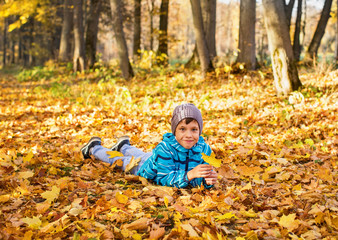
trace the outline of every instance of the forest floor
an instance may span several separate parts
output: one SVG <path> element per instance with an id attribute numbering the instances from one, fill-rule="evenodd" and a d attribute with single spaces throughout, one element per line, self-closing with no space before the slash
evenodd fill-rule
<path id="1" fill-rule="evenodd" d="M 2 71 L 0 75 L 0 239 L 238 239 L 335 239 L 338 235 L 337 165 L 338 93 L 338 71 L 320 70 L 309 72 L 300 69 L 300 78 L 304 86 L 299 92 L 294 92 L 288 97 L 276 97 L 271 72 L 255 72 L 237 75 L 217 70 L 217 76 L 202 79 L 199 72 L 184 69 L 149 72 L 140 70 L 136 78 L 128 82 L 115 77 L 117 73 L 108 69 L 104 69 L 84 74 L 69 74 L 63 68 L 45 69 L 24 71 L 17 75 Z M 102 137 L 105 147 L 113 144 L 118 136 L 130 135 L 132 144 L 146 151 L 150 151 L 161 141 L 162 135 L 170 130 L 170 119 L 174 106 L 184 102 L 192 102 L 201 109 L 204 119 L 203 135 L 222 164 L 216 169 L 220 180 L 210 191 L 202 188 L 181 189 L 158 186 L 142 178 L 125 173 L 97 160 L 84 160 L 79 150 L 92 136 Z"/>

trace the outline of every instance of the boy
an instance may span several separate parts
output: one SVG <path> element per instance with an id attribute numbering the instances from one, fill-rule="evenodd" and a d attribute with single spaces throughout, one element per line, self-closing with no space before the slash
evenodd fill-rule
<path id="1" fill-rule="evenodd" d="M 125 136 L 119 138 L 116 144 L 109 149 L 101 146 L 101 139 L 97 137 L 91 138 L 88 143 L 80 149 L 85 159 L 93 155 L 95 158 L 105 162 L 112 163 L 119 159 L 123 159 L 123 164 L 122 169 L 125 170 L 132 157 L 137 158 L 141 158 L 139 164 L 130 171 L 133 174 L 141 176 L 154 181 L 159 185 L 183 188 L 190 186 L 196 187 L 202 184 L 208 189 L 217 182 L 217 173 L 202 158 L 201 152 L 207 155 L 211 155 L 211 147 L 206 143 L 201 135 L 203 127 L 203 122 L 201 113 L 197 107 L 189 102 L 175 107 L 171 121 L 171 127 L 172 133 L 165 133 L 162 140 L 151 153 L 145 153 L 130 144 L 129 137 Z M 110 159 L 106 151 L 120 151 L 124 156 Z"/>

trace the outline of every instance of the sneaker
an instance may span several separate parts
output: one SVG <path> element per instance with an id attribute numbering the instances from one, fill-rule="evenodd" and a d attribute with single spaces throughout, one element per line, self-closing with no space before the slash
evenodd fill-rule
<path id="1" fill-rule="evenodd" d="M 88 143 L 84 145 L 81 149 L 81 151 L 83 155 L 84 159 L 89 159 L 90 157 L 90 149 L 95 146 L 97 145 L 101 145 L 101 138 L 97 137 L 92 137 L 88 142 Z"/>
<path id="2" fill-rule="evenodd" d="M 121 136 L 123 137 L 119 137 L 116 144 L 115 144 L 109 149 L 112 151 L 120 151 L 123 145 L 127 144 L 130 145 L 129 136 Z"/>

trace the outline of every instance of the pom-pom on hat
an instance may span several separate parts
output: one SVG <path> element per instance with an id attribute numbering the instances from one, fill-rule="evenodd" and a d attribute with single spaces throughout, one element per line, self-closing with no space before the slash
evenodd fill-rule
<path id="1" fill-rule="evenodd" d="M 202 116 L 200 111 L 194 104 L 190 103 L 185 103 L 178 106 L 174 109 L 173 114 L 171 121 L 171 130 L 174 135 L 178 124 L 184 119 L 189 118 L 191 118 L 197 121 L 199 126 L 199 134 L 201 135 L 203 127 L 203 123 Z"/>

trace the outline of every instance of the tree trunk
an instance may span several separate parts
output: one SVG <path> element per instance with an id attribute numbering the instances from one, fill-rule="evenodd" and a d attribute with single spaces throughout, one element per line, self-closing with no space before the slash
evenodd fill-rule
<path id="1" fill-rule="evenodd" d="M 127 80 L 134 76 L 133 70 L 129 61 L 128 51 L 126 42 L 124 34 L 122 21 L 120 1 L 118 0 L 110 0 L 112 17 L 112 22 L 114 30 L 116 40 L 117 44 L 118 54 L 120 62 L 120 65 L 123 77 Z"/>
<path id="2" fill-rule="evenodd" d="M 133 55 L 135 61 L 140 55 L 141 37 L 141 0 L 134 0 L 134 23 L 133 42 Z"/>
<path id="3" fill-rule="evenodd" d="M 149 19 L 150 23 L 149 21 L 150 27 L 149 25 L 150 30 L 149 41 L 149 50 L 152 51 L 153 49 L 153 38 L 154 32 L 153 23 L 154 7 L 154 1 L 156 0 L 147 0 L 148 2 Z"/>
<path id="4" fill-rule="evenodd" d="M 290 29 L 292 14 L 293 9 L 295 1 L 296 0 L 290 0 L 288 4 L 286 4 L 285 0 L 283 0 L 284 4 L 284 8 L 286 17 L 287 23 L 288 28 Z"/>
<path id="5" fill-rule="evenodd" d="M 71 34 L 73 26 L 73 0 L 64 0 L 63 21 L 62 26 L 60 43 L 59 54 L 59 60 L 65 62 L 70 60 L 71 58 L 71 43 L 70 38 L 71 40 Z"/>
<path id="6" fill-rule="evenodd" d="M 300 34 L 301 26 L 302 8 L 302 4 L 303 0 L 298 0 L 297 13 L 295 28 L 293 46 L 293 51 L 295 60 L 298 61 L 300 60 L 301 47 L 300 42 Z"/>
<path id="7" fill-rule="evenodd" d="M 253 71 L 256 67 L 255 40 L 255 31 L 256 9 L 256 0 L 240 0 L 240 12 L 239 35 L 239 52 L 237 62 L 244 63 L 246 68 Z"/>
<path id="8" fill-rule="evenodd" d="M 330 16 L 330 12 L 332 3 L 332 0 L 325 0 L 324 6 L 322 11 L 320 19 L 317 26 L 316 30 L 309 46 L 308 50 L 306 54 L 306 58 L 309 59 L 313 59 L 317 57 L 318 49 L 320 45 L 321 40 L 325 32 L 325 30 L 328 20 Z"/>
<path id="9" fill-rule="evenodd" d="M 3 67 L 6 66 L 6 62 L 7 52 L 6 53 L 7 47 L 6 49 L 7 43 L 7 20 L 8 19 L 4 18 L 4 22 L 3 37 L 3 57 L 2 61 Z"/>
<path id="10" fill-rule="evenodd" d="M 201 69 L 204 75 L 208 72 L 210 72 L 214 70 L 214 68 L 212 64 L 207 46 L 207 43 L 204 32 L 203 21 L 201 9 L 200 0 L 190 0 L 192 9 L 193 21 L 196 40 L 197 48 L 198 53 L 201 64 Z"/>
<path id="11" fill-rule="evenodd" d="M 168 54 L 168 38 L 167 34 L 168 30 L 168 22 L 169 4 L 169 0 L 162 0 L 160 8 L 160 17 L 159 36 L 159 44 L 158 51 L 157 55 L 160 57 L 159 60 L 159 64 L 166 64 L 168 63 L 167 59 L 168 61 L 167 57 L 162 57 L 161 55 L 164 54 L 167 56 Z"/>
<path id="12" fill-rule="evenodd" d="M 78 71 L 82 72 L 86 69 L 85 52 L 85 43 L 84 39 L 83 22 L 83 12 L 82 8 L 83 4 L 83 0 L 74 0 L 74 49 L 73 64 L 73 68 L 74 72 Z"/>
<path id="13" fill-rule="evenodd" d="M 335 48 L 335 55 L 336 65 L 338 65 L 338 17 L 336 17 L 336 40 L 335 45 L 336 43 Z M 337 1 L 337 10 L 338 8 L 338 0 Z"/>
<path id="14" fill-rule="evenodd" d="M 213 60 L 216 56 L 215 35 L 216 37 L 216 0 L 204 0 L 200 1 L 201 5 L 203 20 L 203 25 L 205 32 L 205 36 L 209 53 L 210 59 Z"/>
<path id="15" fill-rule="evenodd" d="M 275 89 L 278 96 L 287 95 L 291 92 L 298 89 L 301 85 L 299 78 L 296 64 L 294 60 L 289 31 L 285 14 L 283 10 L 284 6 L 281 1 L 267 0 L 263 0 L 263 13 L 268 36 L 269 48 L 271 55 Z"/>
<path id="16" fill-rule="evenodd" d="M 89 14 L 87 24 L 86 40 L 85 41 L 86 51 L 88 60 L 88 64 L 89 68 L 93 67 L 96 61 L 96 50 L 98 34 L 98 28 L 100 12 L 101 5 L 101 1 L 99 0 L 90 0 Z"/>
<path id="17" fill-rule="evenodd" d="M 215 37 L 216 35 L 216 1 L 214 0 L 202 0 L 204 1 L 200 1 L 203 21 L 203 27 L 205 30 L 205 36 L 208 50 L 211 61 L 217 56 L 216 51 Z M 185 65 L 187 67 L 189 67 L 200 64 L 199 59 L 199 57 L 197 49 L 197 44 L 195 43 L 194 49 L 192 55 Z"/>

